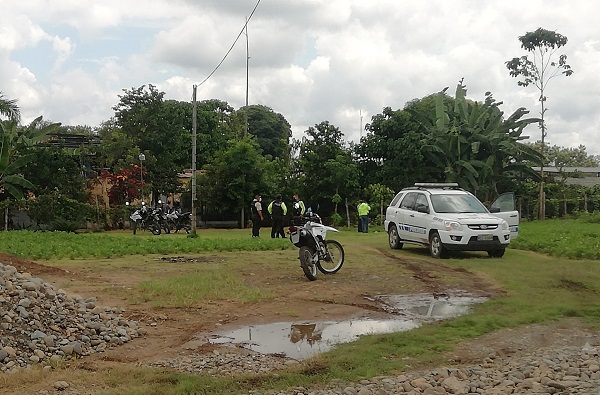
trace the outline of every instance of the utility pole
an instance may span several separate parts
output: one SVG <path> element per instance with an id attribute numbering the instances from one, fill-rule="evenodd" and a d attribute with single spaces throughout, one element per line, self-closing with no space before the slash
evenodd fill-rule
<path id="1" fill-rule="evenodd" d="M 196 209 L 196 156 L 197 148 L 196 144 L 197 122 L 197 102 L 196 98 L 197 94 L 197 85 L 193 85 L 193 95 L 192 130 L 192 165 L 191 188 L 191 201 L 192 223 L 191 225 L 192 229 L 192 234 L 196 234 L 196 226 L 197 222 Z"/>
<path id="2" fill-rule="evenodd" d="M 245 108 L 245 124 L 246 122 L 245 136 L 247 136 L 248 132 L 248 112 L 247 114 L 249 101 L 248 99 L 249 83 L 249 58 L 250 60 L 249 51 L 249 43 L 247 27 L 248 23 L 248 19 L 246 18 L 245 30 L 246 42 L 246 85 Z"/>
<path id="3" fill-rule="evenodd" d="M 362 132 L 363 128 L 362 124 L 363 126 L 362 120 L 363 122 L 362 110 L 359 110 L 360 122 L 360 130 L 359 128 L 360 139 L 362 139 Z"/>

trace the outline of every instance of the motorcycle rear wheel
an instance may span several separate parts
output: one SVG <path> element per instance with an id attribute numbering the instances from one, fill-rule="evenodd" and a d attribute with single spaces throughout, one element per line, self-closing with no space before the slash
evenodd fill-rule
<path id="1" fill-rule="evenodd" d="M 310 248 L 306 246 L 301 246 L 299 252 L 299 256 L 301 267 L 306 277 L 311 281 L 315 281 L 317 278 L 317 265 L 313 261 L 313 257 L 314 253 Z"/>
<path id="2" fill-rule="evenodd" d="M 321 259 L 317 262 L 317 266 L 320 271 L 325 274 L 333 274 L 339 271 L 344 263 L 345 253 L 343 248 L 341 244 L 334 240 L 324 240 L 325 246 L 321 247 L 326 248 L 327 252 L 325 259 Z"/>

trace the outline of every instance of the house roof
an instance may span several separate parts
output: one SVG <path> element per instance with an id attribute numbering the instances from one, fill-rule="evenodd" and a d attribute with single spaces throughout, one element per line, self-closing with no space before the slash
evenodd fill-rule
<path id="1" fill-rule="evenodd" d="M 572 167 L 555 167 L 549 166 L 551 167 L 544 167 L 544 173 L 557 173 L 555 174 L 563 173 L 574 173 L 578 172 L 581 173 L 592 174 L 597 173 L 596 177 L 600 177 L 600 167 L 584 167 L 580 166 Z M 540 167 L 532 167 L 532 169 L 536 171 L 541 171 Z"/>

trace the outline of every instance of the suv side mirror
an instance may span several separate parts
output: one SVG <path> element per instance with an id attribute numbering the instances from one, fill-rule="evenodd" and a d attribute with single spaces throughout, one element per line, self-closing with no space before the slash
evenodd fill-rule
<path id="1" fill-rule="evenodd" d="M 498 207 L 490 207 L 489 209 L 490 213 L 496 213 L 501 212 L 500 208 Z"/>
<path id="2" fill-rule="evenodd" d="M 429 213 L 429 210 L 428 206 L 422 205 L 418 205 L 417 208 L 417 212 L 424 213 Z"/>

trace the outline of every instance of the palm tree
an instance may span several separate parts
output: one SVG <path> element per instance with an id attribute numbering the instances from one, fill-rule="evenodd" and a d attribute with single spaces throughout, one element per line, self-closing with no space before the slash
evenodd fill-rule
<path id="1" fill-rule="evenodd" d="M 16 122 L 20 122 L 20 110 L 17 104 L 17 100 L 13 99 L 9 100 L 10 99 L 5 99 L 3 94 L 0 90 L 0 115 L 6 116 L 10 120 L 15 120 Z"/>
<path id="2" fill-rule="evenodd" d="M 34 185 L 20 175 L 20 169 L 26 164 L 34 158 L 34 154 L 19 156 L 17 154 L 17 148 L 34 145 L 44 140 L 47 134 L 53 131 L 60 126 L 60 123 L 43 124 L 41 116 L 36 119 L 28 126 L 23 128 L 19 126 L 16 120 L 0 120 L 0 191 L 4 191 L 16 199 L 24 198 L 22 188 L 33 189 Z"/>

